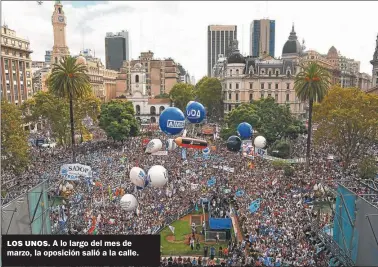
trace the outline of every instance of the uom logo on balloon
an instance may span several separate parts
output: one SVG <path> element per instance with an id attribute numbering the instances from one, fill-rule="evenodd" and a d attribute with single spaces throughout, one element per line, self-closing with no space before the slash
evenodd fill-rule
<path id="1" fill-rule="evenodd" d="M 170 128 L 176 128 L 181 129 L 185 127 L 185 122 L 183 121 L 168 120 L 167 123 L 167 127 Z"/>
<path id="2" fill-rule="evenodd" d="M 200 110 L 196 110 L 192 109 L 193 110 L 187 110 L 187 116 L 191 118 L 199 118 L 201 117 L 201 113 Z"/>

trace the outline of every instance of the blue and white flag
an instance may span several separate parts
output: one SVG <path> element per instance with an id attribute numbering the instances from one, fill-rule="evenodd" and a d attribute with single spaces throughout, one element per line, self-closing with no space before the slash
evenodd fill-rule
<path id="1" fill-rule="evenodd" d="M 210 187 L 216 184 L 216 179 L 213 175 L 207 182 L 207 186 Z"/>
<path id="2" fill-rule="evenodd" d="M 187 156 L 186 153 L 186 148 L 182 148 L 181 152 L 182 158 L 182 160 L 186 160 Z"/>
<path id="3" fill-rule="evenodd" d="M 260 207 L 260 205 L 261 199 L 259 199 L 261 198 L 257 199 L 251 202 L 250 206 L 249 207 L 250 212 L 253 213 L 257 211 Z"/>
<path id="4" fill-rule="evenodd" d="M 235 194 L 236 197 L 242 197 L 244 194 L 244 190 L 238 189 Z"/>

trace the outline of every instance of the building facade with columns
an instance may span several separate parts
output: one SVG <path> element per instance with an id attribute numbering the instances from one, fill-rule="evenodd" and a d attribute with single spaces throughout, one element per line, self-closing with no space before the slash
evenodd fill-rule
<path id="1" fill-rule="evenodd" d="M 141 63 L 137 63 L 130 68 L 130 85 L 127 97 L 127 100 L 132 102 L 135 110 L 137 120 L 142 123 L 158 123 L 160 113 L 165 109 L 171 105 L 169 99 L 154 99 L 149 95 L 147 79 L 147 72 Z"/>
<path id="2" fill-rule="evenodd" d="M 26 39 L 17 35 L 15 31 L 9 28 L 6 25 L 1 27 L 1 59 L 0 70 L 2 74 L 1 77 L 1 97 L 9 102 L 17 105 L 21 105 L 26 100 L 33 95 L 32 82 L 32 66 L 31 53 L 33 52 L 30 48 L 30 42 Z"/>
<path id="3" fill-rule="evenodd" d="M 116 97 L 128 97 L 131 93 L 131 71 L 138 63 L 145 70 L 146 80 L 146 89 L 147 95 L 154 97 L 163 94 L 168 94 L 174 85 L 180 81 L 180 70 L 177 63 L 172 58 L 162 59 L 155 59 L 153 52 L 149 51 L 147 52 L 142 52 L 137 60 L 124 61 L 117 78 Z"/>
<path id="4" fill-rule="evenodd" d="M 295 76 L 300 70 L 298 60 L 303 53 L 302 47 L 297 40 L 295 32 L 293 27 L 288 42 L 284 45 L 282 59 L 276 59 L 267 55 L 263 57 L 245 57 L 241 55 L 237 47 L 237 41 L 233 43 L 233 51 L 230 56 L 226 59 L 222 56 L 218 61 L 214 69 L 214 75 L 220 79 L 222 87 L 224 106 L 224 111 L 226 114 L 241 104 L 268 97 L 272 97 L 280 104 L 288 104 L 293 114 L 300 119 L 305 119 L 306 115 L 306 103 L 300 101 L 296 96 L 294 89 L 294 80 Z"/>

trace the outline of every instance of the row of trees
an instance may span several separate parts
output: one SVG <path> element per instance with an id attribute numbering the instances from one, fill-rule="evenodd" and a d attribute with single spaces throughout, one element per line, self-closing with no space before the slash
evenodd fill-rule
<path id="1" fill-rule="evenodd" d="M 189 84 L 179 83 L 174 85 L 169 94 L 169 97 L 176 107 L 180 109 L 185 113 L 186 104 L 190 101 L 195 100 L 203 104 L 207 109 L 207 117 L 214 118 L 221 118 L 223 114 L 222 87 L 220 81 L 216 78 L 204 77 L 194 86 Z"/>

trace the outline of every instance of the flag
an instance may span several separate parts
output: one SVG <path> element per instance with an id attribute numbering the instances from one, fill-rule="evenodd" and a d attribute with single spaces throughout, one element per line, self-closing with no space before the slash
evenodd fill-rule
<path id="1" fill-rule="evenodd" d="M 182 148 L 181 152 L 182 156 L 182 160 L 186 160 L 186 148 Z"/>
<path id="2" fill-rule="evenodd" d="M 110 185 L 108 187 L 108 192 L 110 201 L 114 200 L 113 199 L 113 196 L 112 191 Z"/>
<path id="3" fill-rule="evenodd" d="M 244 194 L 244 190 L 238 189 L 235 194 L 237 198 L 238 197 L 242 197 Z"/>
<path id="4" fill-rule="evenodd" d="M 253 213 L 257 211 L 260 207 L 260 205 L 261 199 L 257 199 L 251 203 L 249 207 L 250 212 Z"/>
<path id="5" fill-rule="evenodd" d="M 175 228 L 176 227 L 174 227 L 170 225 L 169 224 L 169 228 L 174 235 Z"/>
<path id="6" fill-rule="evenodd" d="M 215 177 L 211 177 L 207 182 L 208 187 L 210 187 L 216 184 L 216 178 Z"/>

